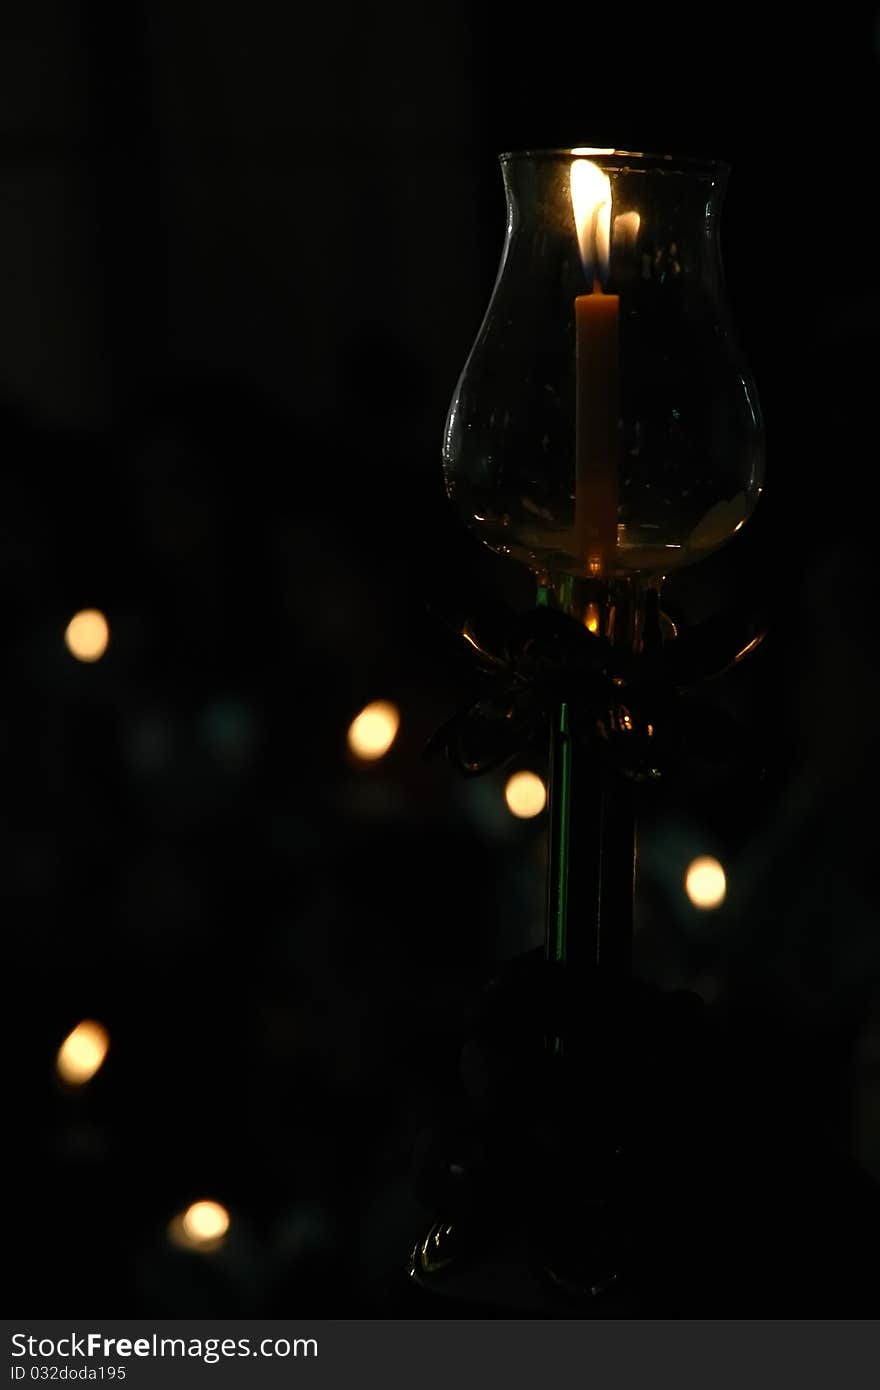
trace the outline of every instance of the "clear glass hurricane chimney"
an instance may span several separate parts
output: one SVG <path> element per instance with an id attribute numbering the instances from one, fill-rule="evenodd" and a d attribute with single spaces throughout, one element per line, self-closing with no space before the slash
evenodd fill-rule
<path id="1" fill-rule="evenodd" d="M 454 393 L 446 423 L 443 452 L 447 491 L 465 522 L 488 546 L 529 567 L 562 605 L 578 579 L 659 586 L 665 574 L 706 556 L 738 532 L 757 504 L 763 479 L 763 430 L 755 385 L 736 343 L 727 304 L 719 240 L 719 217 L 729 169 L 719 162 L 603 150 L 573 149 L 502 154 L 500 158 L 507 198 L 507 227 L 500 267 L 491 301 Z"/>

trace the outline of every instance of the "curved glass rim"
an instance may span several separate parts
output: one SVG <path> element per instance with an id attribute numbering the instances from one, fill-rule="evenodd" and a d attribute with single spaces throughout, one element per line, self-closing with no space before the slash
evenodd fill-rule
<path id="1" fill-rule="evenodd" d="M 561 160 L 587 158 L 603 166 L 614 168 L 622 161 L 629 167 L 664 170 L 670 172 L 729 173 L 731 166 L 724 160 L 690 155 L 668 154 L 641 151 L 636 152 L 619 149 L 577 146 L 570 148 L 546 148 L 505 151 L 497 156 L 502 164 L 518 160 L 554 159 Z"/>

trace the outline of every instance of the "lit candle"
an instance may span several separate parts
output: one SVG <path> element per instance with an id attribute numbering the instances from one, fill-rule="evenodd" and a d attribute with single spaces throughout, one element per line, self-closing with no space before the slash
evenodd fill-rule
<path id="1" fill-rule="evenodd" d="M 581 257 L 592 292 L 575 298 L 576 346 L 576 425 L 575 532 L 577 553 L 587 575 L 604 576 L 614 570 L 617 539 L 619 449 L 619 296 L 603 292 L 601 277 L 607 273 L 611 219 L 610 179 L 598 166 L 585 159 L 576 159 L 571 165 L 571 195 Z"/>

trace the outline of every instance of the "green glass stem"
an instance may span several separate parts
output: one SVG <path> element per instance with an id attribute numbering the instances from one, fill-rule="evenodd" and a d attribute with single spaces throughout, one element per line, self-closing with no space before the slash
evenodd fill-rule
<path id="1" fill-rule="evenodd" d="M 547 959 L 577 973 L 597 975 L 605 995 L 624 987 L 630 975 L 636 855 L 636 823 L 633 785 L 624 776 L 602 766 L 590 748 L 572 738 L 570 706 L 561 700 L 551 716 L 549 771 L 549 833 L 546 930 L 545 941 Z M 633 581 L 604 585 L 565 578 L 554 591 L 539 589 L 538 604 L 552 603 L 605 637 L 611 644 L 636 652 L 654 641 L 651 596 L 656 597 L 656 585 L 637 586 Z"/>
<path id="2" fill-rule="evenodd" d="M 582 972 L 599 971 L 604 979 L 620 984 L 630 974 L 636 853 L 635 815 L 632 785 L 615 773 L 607 773 L 572 739 L 568 704 L 560 702 L 553 719 L 550 743 L 548 880 L 547 899 L 546 952 L 548 960 Z"/>

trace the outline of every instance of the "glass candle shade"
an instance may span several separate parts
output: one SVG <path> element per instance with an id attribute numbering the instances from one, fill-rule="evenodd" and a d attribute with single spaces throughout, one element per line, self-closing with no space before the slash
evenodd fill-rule
<path id="1" fill-rule="evenodd" d="M 755 386 L 735 342 L 726 300 L 719 240 L 719 217 L 728 170 L 717 162 L 619 152 L 575 150 L 504 153 L 500 158 L 507 198 L 507 226 L 501 264 L 490 304 L 453 396 L 446 422 L 443 453 L 447 491 L 463 519 L 488 546 L 527 566 L 557 596 L 578 579 L 638 579 L 654 587 L 671 571 L 707 556 L 739 530 L 758 502 L 763 473 L 763 432 Z"/>

